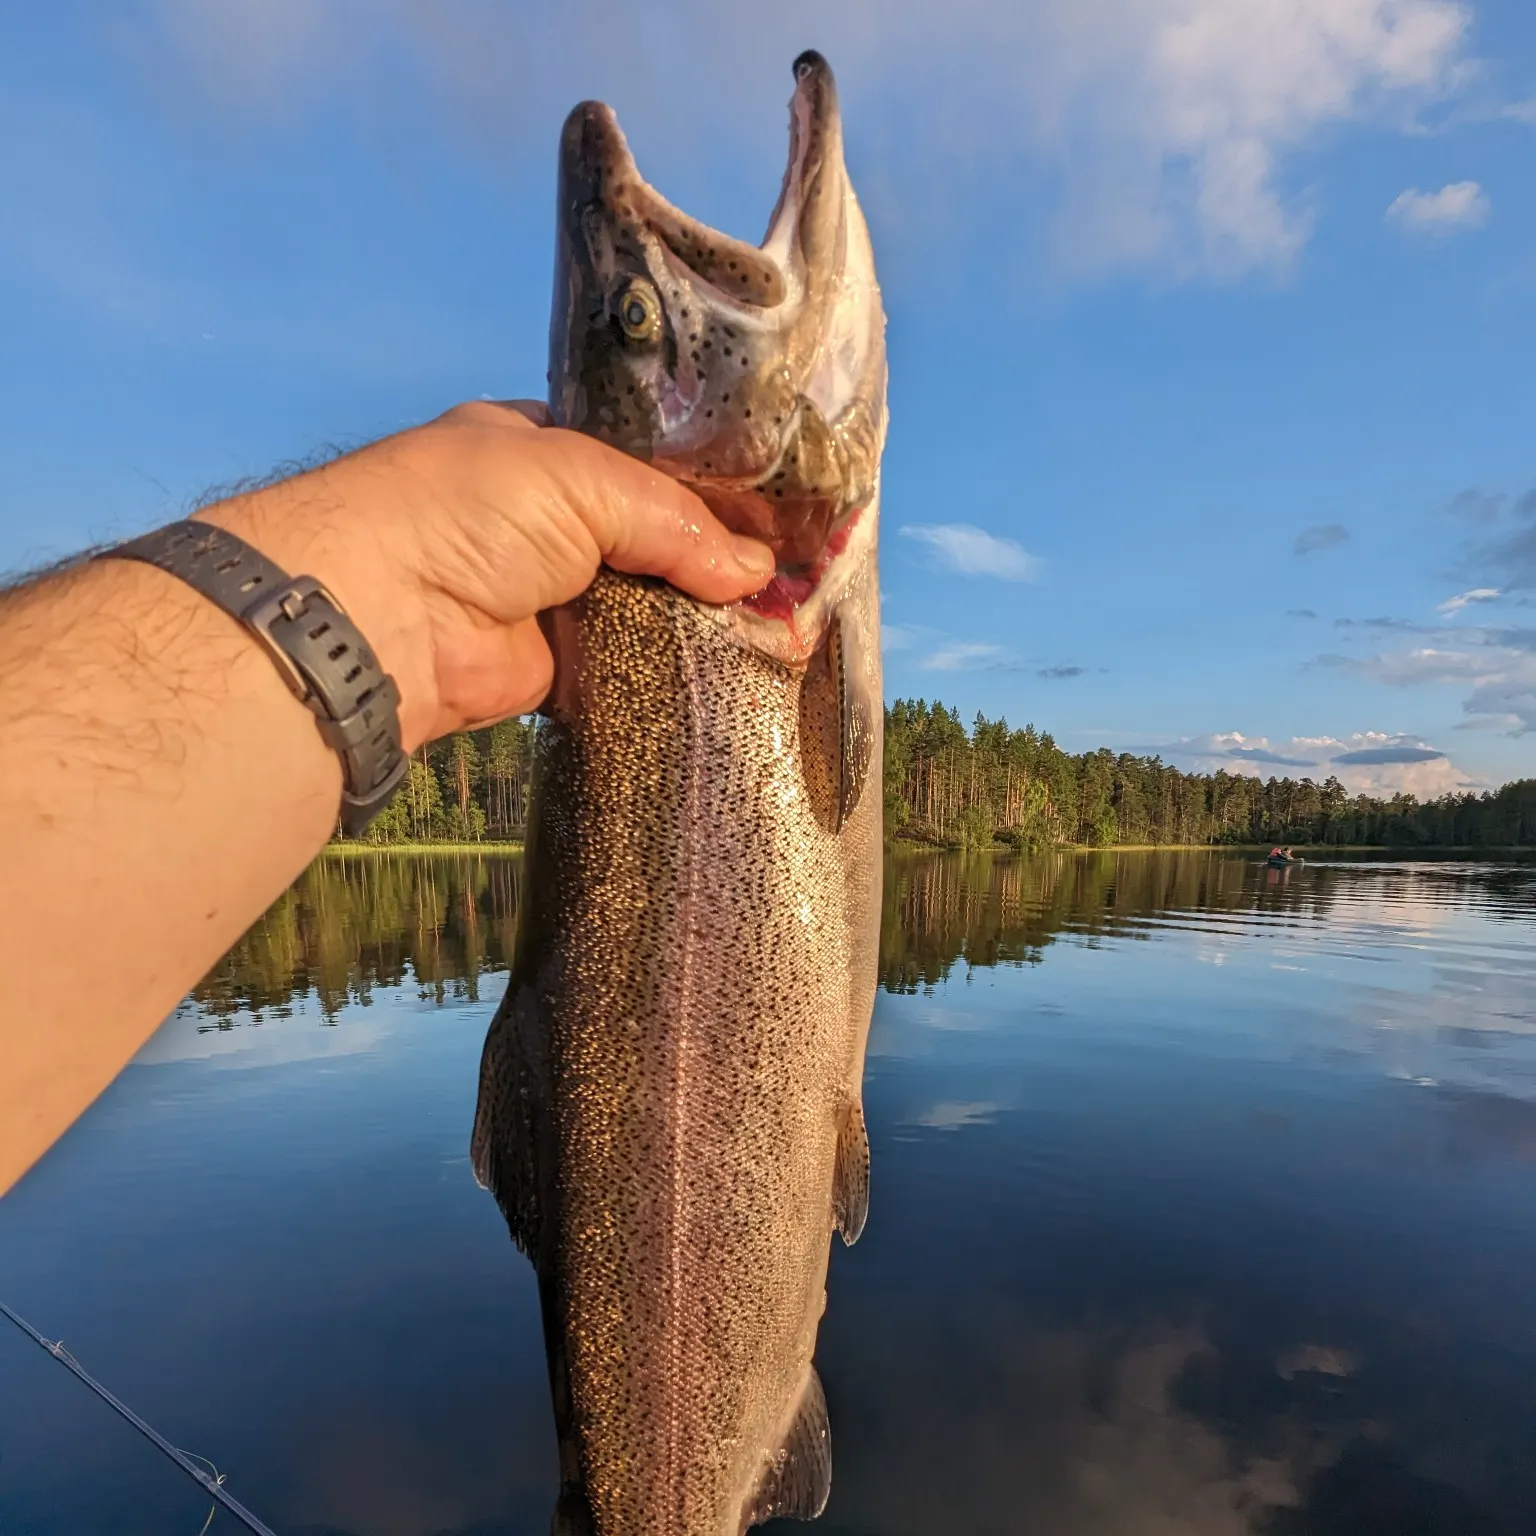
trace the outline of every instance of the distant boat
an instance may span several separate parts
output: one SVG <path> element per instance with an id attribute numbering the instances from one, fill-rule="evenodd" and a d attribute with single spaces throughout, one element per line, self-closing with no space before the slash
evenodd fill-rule
<path id="1" fill-rule="evenodd" d="M 1269 867 L 1282 867 L 1303 862 L 1305 861 L 1298 856 L 1271 855 L 1265 860 Z"/>

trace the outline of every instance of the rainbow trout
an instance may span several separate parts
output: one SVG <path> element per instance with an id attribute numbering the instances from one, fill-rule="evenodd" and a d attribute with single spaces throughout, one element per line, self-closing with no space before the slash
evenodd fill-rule
<path id="1" fill-rule="evenodd" d="M 557 674 L 538 737 L 527 904 L 508 989 L 485 1043 L 471 1160 L 538 1275 L 562 1472 L 554 1531 L 592 1536 L 735 1536 L 770 1517 L 817 1517 L 830 1488 L 830 1444 L 824 1395 L 812 1363 L 834 1229 L 850 1244 L 865 1225 L 869 1165 L 860 1086 L 875 987 L 881 880 L 881 703 L 876 566 L 879 461 L 886 429 L 884 320 L 865 223 L 845 172 L 835 83 L 825 60 L 809 52 L 794 63 L 789 166 L 765 242 L 757 248 L 700 226 L 642 180 L 612 111 L 588 102 L 569 115 L 561 145 L 549 401 L 555 424 L 592 434 L 690 484 L 729 525 L 773 544 L 778 572 L 757 597 L 722 609 L 697 603 L 661 583 L 607 573 L 547 623 Z"/>

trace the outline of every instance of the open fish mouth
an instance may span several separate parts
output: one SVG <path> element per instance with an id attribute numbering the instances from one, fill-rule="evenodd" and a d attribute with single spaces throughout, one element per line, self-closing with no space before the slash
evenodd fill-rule
<path id="1" fill-rule="evenodd" d="M 880 455 L 886 433 L 884 319 L 865 222 L 846 172 L 836 83 L 824 58 L 810 51 L 795 60 L 787 167 L 765 238 L 757 247 L 711 228 L 675 207 L 643 179 L 612 108 L 588 101 L 571 112 L 562 135 L 556 285 L 551 330 L 551 410 L 556 423 L 590 433 L 657 466 L 694 489 L 729 528 L 768 542 L 779 564 L 773 583 L 744 607 L 764 620 L 793 619 L 855 554 L 873 546 Z"/>

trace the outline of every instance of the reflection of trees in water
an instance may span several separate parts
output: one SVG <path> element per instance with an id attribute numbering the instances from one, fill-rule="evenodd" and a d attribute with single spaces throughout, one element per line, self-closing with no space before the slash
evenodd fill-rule
<path id="1" fill-rule="evenodd" d="M 1177 921 L 1178 915 L 1220 912 L 1273 913 L 1279 921 L 1321 918 L 1338 900 L 1338 879 L 1352 879 L 1358 872 L 1335 868 L 1274 871 L 1251 859 L 1203 850 L 1160 853 L 1049 853 L 1021 856 L 907 851 L 897 848 L 887 860 L 881 944 L 881 983 L 889 991 L 908 992 L 943 981 L 957 961 L 980 967 L 1041 963 L 1045 948 L 1061 934 L 1083 935 L 1090 944 L 1101 934 L 1148 938 L 1155 922 Z"/>
<path id="2" fill-rule="evenodd" d="M 373 986 L 398 986 L 411 976 L 427 996 L 476 998 L 480 974 L 504 968 L 510 956 L 523 887 L 523 865 L 519 856 L 453 856 L 322 857 L 271 907 L 194 990 L 193 999 L 207 1013 L 220 1017 L 241 1010 L 285 1010 L 294 998 L 314 989 L 326 1014 L 333 1014 L 349 1001 L 368 1002 Z"/>
<path id="3" fill-rule="evenodd" d="M 1212 927 L 1225 912 L 1279 925 L 1339 917 L 1351 903 L 1377 918 L 1383 905 L 1443 907 L 1473 902 L 1495 915 L 1528 913 L 1533 872 L 1486 866 L 1309 865 L 1274 871 L 1252 858 L 1214 850 L 1018 854 L 927 851 L 897 846 L 886 859 L 880 981 L 890 991 L 909 992 L 943 981 L 959 960 L 969 967 L 1038 964 L 1058 936 L 1142 938 L 1181 921 Z M 464 854 L 334 857 L 318 860 L 237 944 L 192 994 L 203 1010 L 218 1017 L 243 1009 L 281 1009 L 313 987 L 329 1014 L 351 999 L 366 1001 L 373 986 L 398 986 L 409 976 L 436 998 L 475 997 L 480 974 L 505 968 L 511 955 L 525 875 L 521 856 Z"/>

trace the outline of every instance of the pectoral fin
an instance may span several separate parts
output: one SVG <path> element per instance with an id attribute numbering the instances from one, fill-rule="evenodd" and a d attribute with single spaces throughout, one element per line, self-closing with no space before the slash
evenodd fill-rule
<path id="1" fill-rule="evenodd" d="M 477 1106 L 471 1141 L 471 1164 L 477 1182 L 493 1194 L 508 1223 L 513 1241 L 532 1258 L 537 1254 L 539 1207 L 533 1116 L 533 1076 L 527 1056 L 527 1033 L 530 1011 L 539 1007 L 535 994 L 527 986 L 510 989 L 490 1026 L 483 1050 Z"/>
<path id="2" fill-rule="evenodd" d="M 870 1150 L 861 1104 L 856 1099 L 848 1105 L 839 1132 L 835 1156 L 833 1209 L 835 1226 L 849 1247 L 859 1239 L 867 1220 L 869 1196 Z"/>
<path id="3" fill-rule="evenodd" d="M 817 1373 L 811 1368 L 798 1408 L 782 1445 L 765 1470 L 756 1495 L 749 1507 L 745 1524 L 750 1527 L 777 1518 L 813 1520 L 823 1512 L 830 1492 L 831 1474 L 830 1433 L 824 1392 Z"/>
<path id="4" fill-rule="evenodd" d="M 834 616 L 828 640 L 830 665 L 837 692 L 839 724 L 838 800 L 836 830 L 841 831 L 859 804 L 871 770 L 878 712 L 882 707 L 870 662 L 865 630 L 853 599 L 840 604 Z"/>

